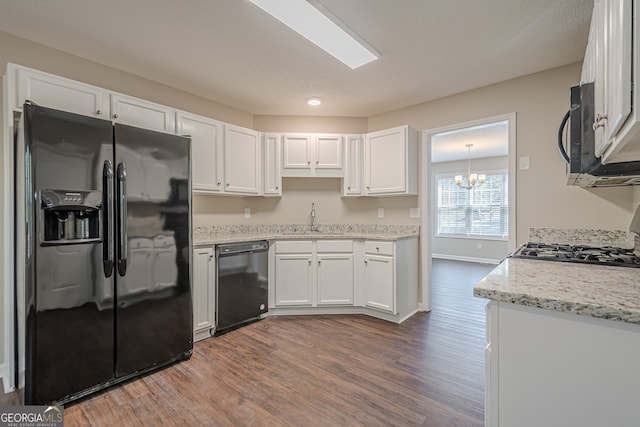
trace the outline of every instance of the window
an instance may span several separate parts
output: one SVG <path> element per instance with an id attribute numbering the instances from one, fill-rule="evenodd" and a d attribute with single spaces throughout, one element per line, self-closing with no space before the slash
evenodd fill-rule
<path id="1" fill-rule="evenodd" d="M 455 185 L 454 175 L 436 175 L 437 195 L 437 234 L 443 236 L 447 235 L 483 237 L 506 239 L 508 235 L 508 176 L 506 171 L 486 173 L 486 183 L 468 190 Z"/>

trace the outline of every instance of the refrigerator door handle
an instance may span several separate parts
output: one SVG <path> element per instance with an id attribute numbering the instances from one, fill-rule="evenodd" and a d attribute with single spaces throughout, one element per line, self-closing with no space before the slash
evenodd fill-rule
<path id="1" fill-rule="evenodd" d="M 113 204 L 114 200 L 114 174 L 113 165 L 110 160 L 105 160 L 103 168 L 103 253 L 103 266 L 105 278 L 111 277 L 114 265 L 114 232 L 112 228 L 114 223 L 114 208 Z"/>
<path id="2" fill-rule="evenodd" d="M 117 266 L 119 275 L 123 277 L 126 273 L 127 265 L 127 256 L 128 252 L 127 243 L 127 210 L 126 187 L 126 168 L 125 163 L 119 163 L 117 167 L 117 179 L 118 219 L 118 261 Z"/>

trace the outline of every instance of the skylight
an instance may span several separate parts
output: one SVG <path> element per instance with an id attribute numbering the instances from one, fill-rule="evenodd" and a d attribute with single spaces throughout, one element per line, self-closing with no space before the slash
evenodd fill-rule
<path id="1" fill-rule="evenodd" d="M 325 51 L 351 68 L 355 69 L 378 58 L 380 54 L 370 47 L 365 46 L 366 42 L 315 0 L 292 0 L 288 1 L 278 0 L 248 0 Z"/>

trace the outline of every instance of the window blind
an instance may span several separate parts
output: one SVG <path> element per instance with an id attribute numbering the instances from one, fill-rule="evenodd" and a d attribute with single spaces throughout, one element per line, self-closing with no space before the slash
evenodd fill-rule
<path id="1" fill-rule="evenodd" d="M 508 238 L 508 174 L 504 172 L 487 174 L 484 185 L 476 186 L 469 190 L 460 187 L 455 184 L 454 176 L 437 176 L 437 235 L 477 236 L 503 238 Z"/>

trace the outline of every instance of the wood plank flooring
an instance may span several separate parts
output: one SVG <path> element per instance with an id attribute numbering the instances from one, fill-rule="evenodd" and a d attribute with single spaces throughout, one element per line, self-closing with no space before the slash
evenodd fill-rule
<path id="1" fill-rule="evenodd" d="M 223 335 L 197 343 L 191 359 L 65 407 L 65 426 L 163 425 L 173 426 L 483 426 L 483 395 L 484 301 L 472 297 L 472 287 L 494 266 L 433 259 L 433 312 L 416 314 L 400 326 L 365 316 L 309 316 L 269 318 Z M 10 402 L 11 396 L 1 399 Z"/>

